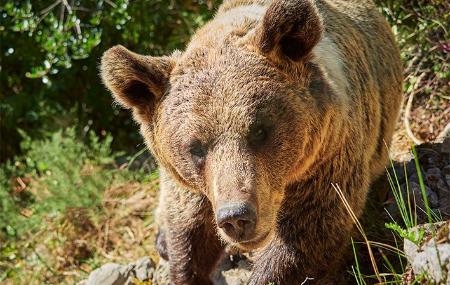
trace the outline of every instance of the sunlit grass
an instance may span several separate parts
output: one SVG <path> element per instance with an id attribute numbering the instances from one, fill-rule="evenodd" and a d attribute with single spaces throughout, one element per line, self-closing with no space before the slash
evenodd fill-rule
<path id="1" fill-rule="evenodd" d="M 386 169 L 388 181 L 400 215 L 401 221 L 395 221 L 393 217 L 388 213 L 393 221 L 384 225 L 392 231 L 395 246 L 375 241 L 370 241 L 367 236 L 362 226 L 350 206 L 339 185 L 331 185 L 338 194 L 341 200 L 355 224 L 359 232 L 362 236 L 372 265 L 372 270 L 374 274 L 366 275 L 362 273 L 360 262 L 358 258 L 358 249 L 355 242 L 351 239 L 354 259 L 354 264 L 351 268 L 356 284 L 360 285 L 367 284 L 403 284 L 402 276 L 406 270 L 406 257 L 401 247 L 403 243 L 397 241 L 397 236 L 402 239 L 407 239 L 419 245 L 422 241 L 425 235 L 425 230 L 422 228 L 418 228 L 418 215 L 415 197 L 411 192 L 408 181 L 408 177 L 405 164 L 403 168 L 405 174 L 406 186 L 405 193 L 402 193 L 402 188 L 396 172 L 393 161 L 390 160 L 392 174 Z M 421 171 L 415 146 L 412 149 L 416 171 L 418 176 L 421 194 L 425 205 L 425 209 L 420 209 L 426 213 L 428 222 L 434 223 L 442 220 L 440 216 L 432 211 L 427 198 L 426 187 Z M 427 279 L 423 274 L 415 276 L 411 284 L 420 284 L 421 281 Z M 382 272 L 375 260 L 373 250 L 375 247 L 382 259 L 378 262 L 382 265 Z M 395 257 L 397 266 L 399 265 L 399 271 L 389 257 Z M 431 237 L 435 236 L 434 229 L 431 227 Z"/>

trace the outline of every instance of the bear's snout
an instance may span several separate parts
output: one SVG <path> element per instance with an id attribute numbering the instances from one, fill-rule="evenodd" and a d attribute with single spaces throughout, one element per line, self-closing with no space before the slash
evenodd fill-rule
<path id="1" fill-rule="evenodd" d="M 254 207 L 248 203 L 233 203 L 221 207 L 217 210 L 216 219 L 218 227 L 223 230 L 226 235 L 232 239 L 238 242 L 242 241 L 246 241 L 252 238 L 255 232 L 257 218 L 256 211 Z"/>

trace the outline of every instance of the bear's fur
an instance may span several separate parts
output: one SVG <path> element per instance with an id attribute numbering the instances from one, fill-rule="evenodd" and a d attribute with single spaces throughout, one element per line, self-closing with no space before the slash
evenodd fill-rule
<path id="1" fill-rule="evenodd" d="M 387 151 L 398 115 L 401 101 L 402 73 L 398 50 L 389 27 L 371 1 L 349 0 L 228 0 L 223 3 L 214 19 L 198 30 L 185 50 L 166 57 L 154 57 L 135 54 L 120 46 L 113 47 L 104 54 L 101 65 L 101 74 L 104 82 L 122 106 L 131 109 L 149 148 L 160 164 L 161 186 L 159 213 L 164 247 L 169 261 L 172 284 L 212 284 L 209 277 L 227 244 L 254 253 L 254 262 L 250 284 L 300 284 L 307 276 L 315 279 L 307 284 L 339 284 L 337 273 L 353 227 L 352 220 L 331 184 L 339 185 L 357 216 L 363 212 L 369 183 L 383 172 L 387 159 Z M 256 210 L 256 227 L 251 240 L 234 240 L 217 226 L 216 217 L 218 207 L 235 202 L 252 204 Z"/>

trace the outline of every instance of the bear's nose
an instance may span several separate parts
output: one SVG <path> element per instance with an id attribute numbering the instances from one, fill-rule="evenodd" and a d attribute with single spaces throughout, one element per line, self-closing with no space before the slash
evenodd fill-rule
<path id="1" fill-rule="evenodd" d="M 254 208 L 247 203 L 233 203 L 219 208 L 217 212 L 216 219 L 218 226 L 231 238 L 237 241 L 245 241 L 252 237 L 254 233 L 256 224 L 256 212 Z"/>

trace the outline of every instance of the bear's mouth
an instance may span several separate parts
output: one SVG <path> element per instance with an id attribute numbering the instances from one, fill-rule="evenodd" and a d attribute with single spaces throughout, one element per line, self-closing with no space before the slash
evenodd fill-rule
<path id="1" fill-rule="evenodd" d="M 269 239 L 270 231 L 269 231 L 265 233 L 256 238 L 245 241 L 238 242 L 238 245 L 243 247 L 247 249 L 251 249 L 263 247 L 267 242 Z"/>

